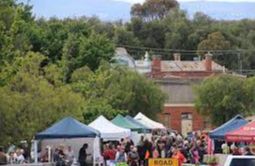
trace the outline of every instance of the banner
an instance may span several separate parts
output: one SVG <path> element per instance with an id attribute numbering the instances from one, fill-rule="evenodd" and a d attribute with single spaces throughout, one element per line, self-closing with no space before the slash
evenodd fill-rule
<path id="1" fill-rule="evenodd" d="M 169 158 L 169 159 L 164 158 L 164 159 L 159 158 L 157 159 L 149 159 L 149 166 L 178 166 L 178 161 L 177 159 L 173 159 Z"/>

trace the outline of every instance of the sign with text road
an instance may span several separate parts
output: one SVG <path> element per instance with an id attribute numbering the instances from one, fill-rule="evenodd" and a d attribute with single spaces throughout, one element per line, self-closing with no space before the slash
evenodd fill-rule
<path id="1" fill-rule="evenodd" d="M 178 160 L 176 159 L 162 159 L 158 158 L 160 159 L 149 159 L 149 166 L 178 166 Z"/>

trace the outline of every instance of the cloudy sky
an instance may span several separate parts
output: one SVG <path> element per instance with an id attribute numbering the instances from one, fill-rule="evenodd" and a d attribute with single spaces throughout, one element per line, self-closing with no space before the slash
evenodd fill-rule
<path id="1" fill-rule="evenodd" d="M 255 0 L 200 0 L 203 1 L 217 1 L 232 2 L 255 2 Z M 123 1 L 133 3 L 143 2 L 145 0 L 116 0 L 119 1 Z M 194 0 L 177 0 L 180 1 L 196 1 Z"/>

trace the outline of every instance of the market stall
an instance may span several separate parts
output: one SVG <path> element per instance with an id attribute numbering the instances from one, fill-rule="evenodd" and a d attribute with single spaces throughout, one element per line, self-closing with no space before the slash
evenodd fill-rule
<path id="1" fill-rule="evenodd" d="M 242 126 L 246 125 L 248 122 L 248 121 L 244 119 L 241 115 L 238 115 L 236 116 L 225 123 L 219 127 L 215 129 L 209 133 L 209 137 L 212 139 L 224 140 L 225 138 L 226 133 L 230 132 L 239 128 Z"/>
<path id="2" fill-rule="evenodd" d="M 120 127 L 114 124 L 108 120 L 103 116 L 102 115 L 89 124 L 89 126 L 99 131 L 102 139 L 106 141 L 111 140 L 111 141 L 115 140 L 119 141 L 122 138 L 130 137 L 131 135 L 131 130 L 126 128 Z"/>
<path id="3" fill-rule="evenodd" d="M 151 131 L 151 129 L 141 123 L 130 116 L 128 115 L 124 117 L 126 118 L 126 119 L 131 122 L 137 125 L 142 129 L 142 133 L 150 133 Z"/>
<path id="4" fill-rule="evenodd" d="M 150 129 L 166 129 L 163 124 L 159 123 L 148 118 L 148 117 L 141 113 L 139 113 L 133 118 L 136 120 L 140 123 L 149 128 Z"/>
<path id="5" fill-rule="evenodd" d="M 232 142 L 239 142 L 254 143 L 255 141 L 255 121 L 254 121 L 252 122 L 251 122 L 237 129 L 230 132 L 226 133 L 225 139 L 227 140 L 225 141 Z"/>
<path id="6" fill-rule="evenodd" d="M 122 115 L 118 115 L 112 120 L 112 124 L 113 123 L 118 126 L 132 130 L 131 131 L 131 137 L 129 137 L 133 140 L 134 144 L 137 144 L 138 143 L 140 139 L 140 135 L 139 133 L 143 131 L 143 128 L 140 126 L 128 120 L 124 117 Z"/>
<path id="7" fill-rule="evenodd" d="M 36 134 L 35 137 L 34 146 L 35 160 L 36 164 L 38 161 L 37 146 L 39 139 L 41 142 L 42 149 L 41 153 L 43 153 L 43 151 L 46 147 L 49 148 L 49 146 L 52 150 L 61 145 L 67 147 L 67 146 L 71 146 L 74 152 L 74 155 L 77 160 L 78 156 L 79 150 L 83 145 L 85 143 L 89 144 L 87 151 L 87 153 L 92 155 L 91 162 L 96 163 L 100 158 L 100 142 L 99 144 L 100 138 L 99 140 L 100 133 L 94 129 L 80 122 L 73 118 L 69 117 L 67 117 L 57 122 L 47 129 L 41 132 Z M 51 156 L 50 153 L 49 156 Z M 51 161 L 50 158 L 49 161 Z"/>

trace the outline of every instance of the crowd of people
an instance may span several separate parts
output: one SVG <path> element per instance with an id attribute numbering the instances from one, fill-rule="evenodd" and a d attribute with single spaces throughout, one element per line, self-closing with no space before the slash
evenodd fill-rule
<path id="1" fill-rule="evenodd" d="M 104 158 L 106 166 L 124 165 L 135 166 L 147 166 L 149 158 L 176 158 L 181 166 L 183 162 L 184 163 L 189 163 L 198 164 L 203 163 L 203 158 L 206 153 L 207 144 L 206 137 L 202 135 L 195 133 L 190 137 L 185 138 L 177 133 L 172 132 L 167 134 L 165 133 L 155 134 L 149 139 L 143 136 L 141 136 L 139 143 L 135 146 L 132 140 L 128 138 L 127 139 L 123 139 L 119 142 L 109 142 L 104 145 L 103 152 L 102 154 Z"/>
<path id="2" fill-rule="evenodd" d="M 26 144 L 25 146 L 17 147 L 17 148 L 14 146 L 10 146 L 6 153 L 4 152 L 4 148 L 2 147 L 0 147 L 0 165 L 11 164 L 21 164 L 28 163 L 30 159 L 30 151 L 29 153 L 28 148 Z"/>
<path id="3" fill-rule="evenodd" d="M 252 153 L 252 149 L 249 146 L 249 144 L 245 144 L 241 143 L 237 144 L 233 143 L 230 144 L 226 142 L 224 142 L 221 146 L 221 152 L 224 154 L 240 155 L 254 155 L 254 153 Z"/>
<path id="4" fill-rule="evenodd" d="M 101 152 L 104 161 L 104 165 L 109 166 L 148 166 L 148 160 L 152 158 L 172 158 L 177 160 L 180 166 L 184 163 L 199 164 L 204 164 L 204 157 L 207 153 L 207 146 L 208 139 L 207 135 L 196 133 L 195 132 L 185 138 L 176 132 L 171 132 L 167 133 L 161 132 L 153 133 L 151 137 L 142 136 L 136 146 L 130 138 L 124 138 L 119 141 L 111 141 L 103 143 Z M 49 162 L 54 161 L 57 166 L 68 166 L 74 165 L 87 166 L 87 156 L 91 155 L 87 153 L 88 144 L 85 143 L 79 150 L 79 154 L 77 160 L 75 157 L 74 152 L 71 146 L 67 146 L 61 145 L 55 148 L 54 150 L 47 146 L 44 150 L 41 150 L 38 156 L 39 162 Z M 11 164 L 23 164 L 31 162 L 30 154 L 26 145 L 22 147 L 15 147 L 11 146 L 6 154 L 1 146 L 0 148 L 0 165 Z M 241 155 L 253 155 L 250 148 L 244 144 L 234 144 L 222 143 L 220 149 L 222 154 Z"/>

